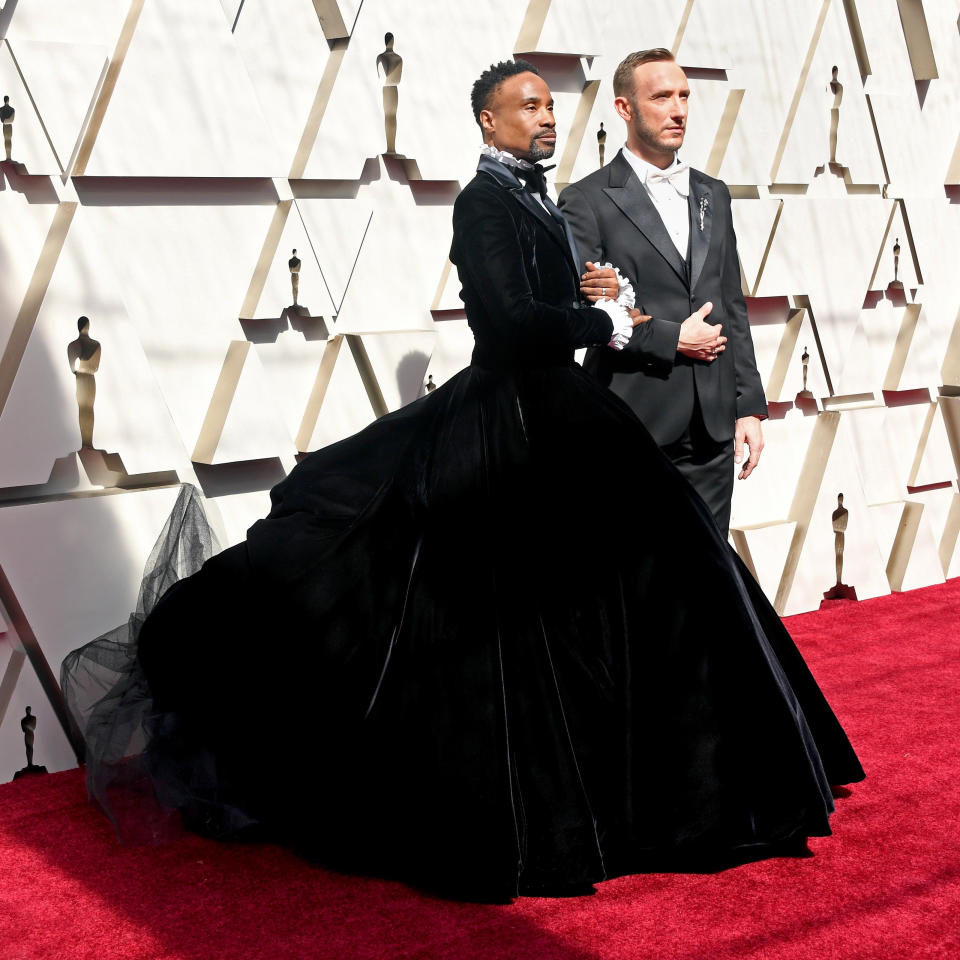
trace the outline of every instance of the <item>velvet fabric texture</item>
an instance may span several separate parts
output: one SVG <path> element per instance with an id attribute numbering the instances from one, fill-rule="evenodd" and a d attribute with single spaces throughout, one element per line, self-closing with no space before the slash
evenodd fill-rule
<path id="1" fill-rule="evenodd" d="M 147 617 L 139 636 L 139 663 L 152 698 L 146 760 L 159 797 L 204 833 L 277 838 L 343 869 L 397 877 L 454 895 L 500 900 L 524 893 L 561 891 L 663 862 L 681 864 L 743 852 L 776 852 L 786 841 L 830 833 L 831 785 L 862 778 L 857 756 L 777 616 L 720 535 L 708 511 L 626 406 L 573 363 L 574 347 L 607 342 L 611 324 L 604 312 L 577 304 L 577 271 L 565 226 L 493 161 L 486 160 L 455 203 L 453 251 L 476 344 L 473 363 L 438 389 L 341 442 L 309 455 L 272 492 L 272 511 L 235 545 L 171 588 Z"/>

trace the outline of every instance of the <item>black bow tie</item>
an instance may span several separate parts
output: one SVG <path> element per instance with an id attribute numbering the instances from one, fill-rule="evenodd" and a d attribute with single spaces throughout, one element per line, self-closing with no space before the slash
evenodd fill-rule
<path id="1" fill-rule="evenodd" d="M 545 175 L 548 170 L 554 169 L 555 165 L 544 167 L 541 165 L 537 164 L 529 168 L 514 168 L 514 172 L 523 184 L 524 191 L 539 194 L 541 198 L 546 198 L 547 194 L 547 186 Z"/>

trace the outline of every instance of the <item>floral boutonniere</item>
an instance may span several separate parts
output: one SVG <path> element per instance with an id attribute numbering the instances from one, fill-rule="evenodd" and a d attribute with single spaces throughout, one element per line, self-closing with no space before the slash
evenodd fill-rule
<path id="1" fill-rule="evenodd" d="M 705 195 L 699 198 L 699 228 L 701 232 L 704 230 L 704 222 L 705 216 L 709 208 L 709 197 Z"/>

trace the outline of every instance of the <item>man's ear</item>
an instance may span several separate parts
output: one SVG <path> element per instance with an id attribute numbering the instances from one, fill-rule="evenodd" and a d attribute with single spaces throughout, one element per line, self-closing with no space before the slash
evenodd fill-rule
<path id="1" fill-rule="evenodd" d="M 632 121 L 633 113 L 633 107 L 629 100 L 625 97 L 615 97 L 614 105 L 617 112 L 622 119 L 628 122 Z"/>
<path id="2" fill-rule="evenodd" d="M 479 113 L 479 122 L 484 139 L 495 131 L 495 123 L 493 115 L 490 110 L 484 109 Z"/>

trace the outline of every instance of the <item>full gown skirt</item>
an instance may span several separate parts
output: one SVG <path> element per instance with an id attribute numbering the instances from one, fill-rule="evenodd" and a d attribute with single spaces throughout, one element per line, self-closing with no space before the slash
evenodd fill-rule
<path id="1" fill-rule="evenodd" d="M 241 834 L 255 826 L 334 865 L 492 897 L 591 882 L 656 865 L 677 865 L 830 831 L 831 787 L 863 776 L 848 741 L 778 617 L 719 533 L 707 509 L 620 401 L 573 366 L 501 373 L 470 366 L 435 392 L 376 422 L 359 434 L 309 456 L 274 490 L 271 516 L 253 525 L 245 541 L 218 554 L 163 595 L 139 633 L 139 656 L 152 698 L 148 764 L 163 803 L 185 811 L 193 827 L 219 835 Z"/>
<path id="2" fill-rule="evenodd" d="M 449 893 L 493 899 L 572 888 L 622 874 L 776 852 L 791 842 L 830 833 L 831 785 L 860 780 L 864 773 L 840 725 L 774 610 L 719 532 L 708 510 L 625 405 L 567 359 L 542 364 L 475 362 L 436 390 L 346 439 L 309 455 L 272 492 L 272 511 L 239 543 L 211 557 L 196 573 L 175 583 L 132 629 L 112 696 L 74 708 L 92 732 L 91 787 L 109 808 L 109 778 L 129 762 L 131 728 L 140 724 L 146 745 L 141 759 L 161 805 L 179 810 L 191 827 L 218 836 L 264 836 L 287 843 L 334 867 L 400 878 Z M 67 660 L 63 674 L 68 696 L 80 701 L 91 661 L 104 653 L 96 641 Z"/>

